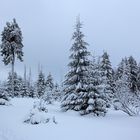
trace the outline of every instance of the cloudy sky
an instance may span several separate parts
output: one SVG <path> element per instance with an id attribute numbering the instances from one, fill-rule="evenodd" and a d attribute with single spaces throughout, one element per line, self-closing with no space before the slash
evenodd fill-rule
<path id="1" fill-rule="evenodd" d="M 140 0 L 0 0 L 0 31 L 1 33 L 5 25 L 6 21 L 10 21 L 15 17 L 22 31 L 24 39 L 23 41 L 24 45 L 24 63 L 17 62 L 15 68 L 18 73 L 23 74 L 24 64 L 26 64 L 28 71 L 31 66 L 33 78 L 35 77 L 38 70 L 38 64 L 42 65 L 43 69 L 46 74 L 52 72 L 57 81 L 61 80 L 64 73 L 66 72 L 67 68 L 66 66 L 68 62 L 69 50 L 71 46 L 71 37 L 73 30 L 76 18 L 76 16 L 80 14 L 81 19 L 84 25 L 83 30 L 86 36 L 85 40 L 91 45 L 87 48 L 97 55 L 101 55 L 104 49 L 106 52 L 107 50 L 110 55 L 111 60 L 114 67 L 118 64 L 122 57 L 132 55 L 140 62 Z M 6 73 L 10 70 L 10 66 L 5 67 L 1 61 L 0 63 L 0 76 L 1 80 L 6 79 L 7 74 Z M 2 60 L 1 56 L 0 60 Z"/>

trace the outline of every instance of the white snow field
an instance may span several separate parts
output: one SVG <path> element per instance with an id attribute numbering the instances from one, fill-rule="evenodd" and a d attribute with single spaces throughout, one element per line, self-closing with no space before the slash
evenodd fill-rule
<path id="1" fill-rule="evenodd" d="M 0 140 L 140 140 L 140 116 L 134 117 L 130 117 L 126 114 L 120 111 L 109 111 L 106 117 L 94 117 L 91 115 L 85 116 L 81 116 L 76 112 L 72 111 L 64 112 L 61 111 L 59 102 L 52 105 L 48 105 L 48 117 L 54 118 L 52 117 L 55 116 L 56 120 L 58 123 L 57 124 L 53 123 L 52 119 L 47 123 L 46 124 L 42 124 L 34 125 L 23 123 L 25 116 L 29 113 L 33 106 L 34 99 L 19 99 L 16 98 L 11 100 L 11 106 L 0 106 Z"/>

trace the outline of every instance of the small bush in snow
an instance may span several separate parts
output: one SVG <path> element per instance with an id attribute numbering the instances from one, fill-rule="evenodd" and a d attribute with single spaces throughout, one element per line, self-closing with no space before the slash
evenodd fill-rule
<path id="1" fill-rule="evenodd" d="M 39 102 L 35 102 L 35 103 L 32 110 L 30 111 L 29 115 L 25 118 L 24 122 L 26 123 L 33 124 L 48 123 L 50 119 L 51 118 L 48 118 L 47 114 L 48 110 L 47 110 L 45 105 L 43 101 L 42 100 Z"/>
<path id="2" fill-rule="evenodd" d="M 48 110 L 44 101 L 42 100 L 38 101 L 40 102 L 35 102 L 33 106 L 33 108 L 24 120 L 24 123 L 33 124 L 33 125 L 43 123 L 47 123 L 51 120 L 54 124 L 57 124 L 58 123 L 55 118 L 55 116 L 51 117 L 48 116 Z"/>
<path id="3" fill-rule="evenodd" d="M 46 112 L 42 111 L 39 111 L 38 108 L 33 108 L 28 116 L 26 117 L 24 121 L 25 123 L 34 124 L 45 123 L 50 122 L 48 121 L 51 119 L 47 118 L 47 116 Z"/>

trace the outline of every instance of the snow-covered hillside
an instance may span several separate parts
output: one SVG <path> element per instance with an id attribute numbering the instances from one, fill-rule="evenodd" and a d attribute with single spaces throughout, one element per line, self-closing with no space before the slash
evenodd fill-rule
<path id="1" fill-rule="evenodd" d="M 53 123 L 52 119 L 47 123 L 46 124 L 42 124 L 34 125 L 23 123 L 24 119 L 28 113 L 29 113 L 33 106 L 34 99 L 19 99 L 16 98 L 11 100 L 11 106 L 0 106 L 0 140 L 86 140 L 133 140 L 139 140 L 140 138 L 140 117 L 132 117 L 128 116 L 122 112 L 118 111 L 109 111 L 109 113 L 105 116 L 107 117 L 94 117 L 91 115 L 84 116 L 80 116 L 77 112 L 69 111 L 65 113 L 60 110 L 60 104 L 56 103 L 52 105 L 48 105 L 48 117 L 52 118 L 55 116 L 56 120 L 58 123 L 57 124 Z"/>

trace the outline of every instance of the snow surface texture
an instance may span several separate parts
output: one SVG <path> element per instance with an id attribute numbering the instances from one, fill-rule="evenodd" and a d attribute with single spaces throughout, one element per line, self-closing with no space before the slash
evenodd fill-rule
<path id="1" fill-rule="evenodd" d="M 1 130 L 0 131 L 0 140 L 26 140 L 22 138 L 20 138 L 10 130 L 8 129 L 4 129 L 6 130 L 3 129 Z"/>
<path id="2" fill-rule="evenodd" d="M 124 113 L 120 111 L 112 111 L 110 110 L 106 116 L 107 117 L 93 117 L 91 114 L 86 116 L 80 116 L 79 113 L 73 111 L 69 111 L 65 113 L 61 111 L 59 102 L 52 105 L 47 105 L 48 111 L 47 116 L 55 116 L 57 121 L 58 121 L 58 124 L 53 123 L 53 120 L 50 120 L 49 123 L 43 124 L 43 123 L 36 125 L 30 125 L 22 122 L 25 116 L 32 108 L 35 100 L 31 99 L 16 99 L 16 98 L 11 100 L 11 102 L 12 106 L 0 106 L 0 140 L 56 140 L 110 140 L 140 140 L 140 132 L 139 134 L 140 126 L 140 116 L 135 117 L 131 117 Z"/>

